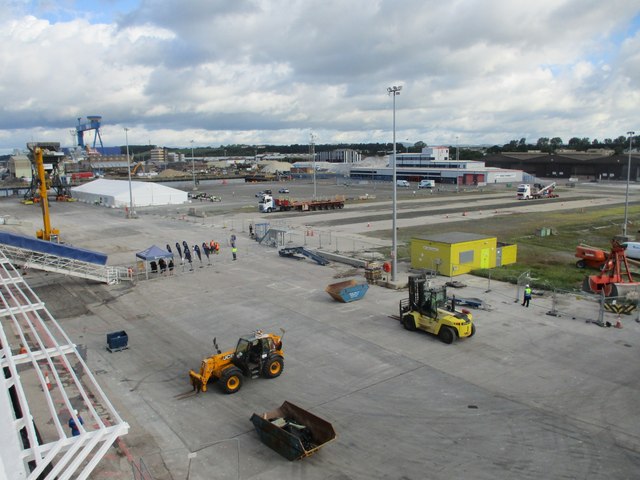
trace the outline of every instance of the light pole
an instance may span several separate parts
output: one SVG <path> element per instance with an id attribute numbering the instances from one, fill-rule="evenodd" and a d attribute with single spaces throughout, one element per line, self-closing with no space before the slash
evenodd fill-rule
<path id="1" fill-rule="evenodd" d="M 397 229 L 396 225 L 397 221 L 397 181 L 396 158 L 396 96 L 400 94 L 402 86 L 393 86 L 387 88 L 388 94 L 393 96 L 393 169 L 392 181 L 393 185 L 392 220 L 392 274 L 391 278 L 392 282 L 396 282 L 397 268 Z"/>
<path id="2" fill-rule="evenodd" d="M 459 149 L 458 136 L 456 136 L 456 192 L 460 191 L 459 190 L 458 180 L 459 158 Z"/>
<path id="3" fill-rule="evenodd" d="M 629 145 L 628 160 L 627 177 L 625 199 L 624 220 L 623 231 L 623 235 L 625 236 L 627 235 L 628 213 L 628 204 L 629 186 L 630 180 L 631 158 L 632 138 L 635 133 L 636 132 L 631 131 L 627 132 L 629 138 Z"/>
<path id="4" fill-rule="evenodd" d="M 316 171 L 315 148 L 315 138 L 313 133 L 311 133 L 310 138 L 310 152 L 312 157 L 313 179 L 313 197 L 314 201 L 317 197 L 316 176 Z"/>
<path id="5" fill-rule="evenodd" d="M 128 168 L 128 173 L 129 195 L 130 199 L 129 206 L 129 210 L 126 218 L 134 218 L 133 203 L 132 188 L 131 173 L 131 169 L 129 152 L 128 137 L 128 133 L 129 129 L 125 127 L 124 129 L 125 133 L 126 149 L 127 162 Z"/>
<path id="6" fill-rule="evenodd" d="M 197 190 L 196 179 L 195 172 L 195 168 L 194 149 L 194 139 L 189 142 L 191 143 L 192 163 L 192 167 L 193 187 L 193 191 Z"/>

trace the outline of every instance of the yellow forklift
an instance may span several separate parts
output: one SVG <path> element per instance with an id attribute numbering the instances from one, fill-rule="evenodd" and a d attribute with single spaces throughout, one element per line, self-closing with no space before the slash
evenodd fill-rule
<path id="1" fill-rule="evenodd" d="M 203 360 L 199 374 L 193 370 L 189 372 L 192 388 L 198 392 L 207 390 L 207 385 L 210 380 L 219 381 L 219 386 L 224 393 L 232 394 L 240 390 L 244 377 L 257 378 L 255 377 L 274 378 L 280 376 L 284 367 L 284 354 L 282 348 L 282 339 L 284 335 L 284 329 L 281 336 L 271 333 L 265 333 L 259 330 L 249 335 L 241 336 L 235 349 L 222 353 L 214 337 L 213 344 L 217 353 Z"/>
<path id="2" fill-rule="evenodd" d="M 450 344 L 459 338 L 472 337 L 475 333 L 475 325 L 473 324 L 471 312 L 465 309 L 457 309 L 455 303 L 455 296 L 448 302 L 446 287 L 431 288 L 425 275 L 408 275 L 409 297 L 401 300 L 399 305 L 400 315 L 400 320 L 405 329 L 411 331 L 422 330 L 436 336 L 446 344 Z"/>

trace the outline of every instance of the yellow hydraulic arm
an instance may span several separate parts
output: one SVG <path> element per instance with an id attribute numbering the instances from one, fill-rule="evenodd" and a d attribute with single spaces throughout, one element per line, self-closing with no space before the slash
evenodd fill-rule
<path id="1" fill-rule="evenodd" d="M 131 172 L 132 175 L 135 175 L 138 170 L 143 164 L 145 162 L 141 161 L 136 164 Z"/>
<path id="2" fill-rule="evenodd" d="M 42 149 L 39 147 L 34 148 L 34 158 L 38 176 L 39 184 L 39 189 L 43 219 L 43 229 L 36 232 L 38 238 L 48 241 L 53 241 L 57 242 L 59 238 L 59 230 L 51 228 L 48 200 L 46 176 L 44 166 Z"/>

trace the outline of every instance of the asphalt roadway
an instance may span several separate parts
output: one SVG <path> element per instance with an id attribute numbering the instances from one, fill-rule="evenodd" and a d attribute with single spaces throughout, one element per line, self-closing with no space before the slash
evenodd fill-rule
<path id="1" fill-rule="evenodd" d="M 28 272 L 27 280 L 73 340 L 87 347 L 89 367 L 132 430 L 96 470 L 95 478 L 132 478 L 128 459 L 142 459 L 154 479 L 411 479 L 636 479 L 640 470 L 640 407 L 638 399 L 640 324 L 625 316 L 622 329 L 596 327 L 597 307 L 578 298 L 562 297 L 563 316 L 551 316 L 552 304 L 549 296 L 534 296 L 529 309 L 520 306 L 515 286 L 468 276 L 456 277 L 467 286 L 454 291 L 457 296 L 484 300 L 487 309 L 472 310 L 478 334 L 448 346 L 426 334 L 405 331 L 393 317 L 407 292 L 373 285 L 362 300 L 345 304 L 334 301 L 323 289 L 329 284 L 348 278 L 362 279 L 362 271 L 335 262 L 324 268 L 311 261 L 280 258 L 275 249 L 256 244 L 246 233 L 221 224 L 201 225 L 156 212 L 127 221 L 121 212 L 78 203 L 53 206 L 54 224 L 72 244 L 107 252 L 116 263 L 133 262 L 135 253 L 154 243 L 160 246 L 186 240 L 191 244 L 218 238 L 224 247 L 211 265 L 195 263 L 194 271 L 179 267 L 174 275 L 108 287 L 50 274 Z M 277 332 L 284 328 L 285 370 L 276 380 L 248 379 L 239 393 L 225 396 L 215 387 L 197 395 L 190 394 L 188 371 L 213 352 L 213 336 L 224 350 L 233 348 L 239 336 L 258 329 Z M 272 410 L 286 399 L 331 422 L 339 437 L 311 457 L 291 463 L 261 443 L 249 420 L 251 414 Z M 15 205 L 15 199 L 1 199 L 0 209 L 21 223 L 1 227 L 28 234 L 39 224 L 37 209 Z M 106 352 L 106 333 L 125 329 L 130 349 L 115 353 Z M 238 235 L 239 259 L 233 262 L 227 240 L 232 233 Z M 398 275 L 406 277 L 408 266 L 400 263 Z"/>

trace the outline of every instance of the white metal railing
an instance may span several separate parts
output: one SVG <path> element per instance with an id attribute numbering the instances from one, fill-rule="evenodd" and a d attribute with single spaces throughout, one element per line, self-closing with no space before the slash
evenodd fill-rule
<path id="1" fill-rule="evenodd" d="M 123 421 L 102 390 L 70 339 L 6 256 L 0 251 L 0 365 L 4 373 L 0 378 L 0 388 L 6 391 L 0 393 L 0 424 L 3 433 L 0 437 L 0 478 L 31 479 L 42 478 L 51 479 L 88 478 L 115 440 L 128 432 L 129 426 Z M 78 426 L 78 435 L 74 436 L 67 425 L 72 418 Z M 84 422 L 78 421 L 82 415 Z"/>
<path id="2" fill-rule="evenodd" d="M 0 250 L 4 255 L 15 263 L 22 266 L 27 269 L 31 268 L 88 279 L 103 283 L 112 284 L 116 284 L 123 280 L 129 280 L 126 268 L 100 265 L 50 254 L 35 251 L 28 249 L 4 244 L 0 244 Z"/>

